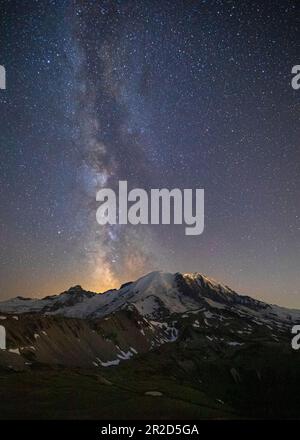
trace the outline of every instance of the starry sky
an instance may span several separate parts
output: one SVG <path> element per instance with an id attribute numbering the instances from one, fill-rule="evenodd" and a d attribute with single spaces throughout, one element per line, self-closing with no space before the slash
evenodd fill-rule
<path id="1" fill-rule="evenodd" d="M 62 291 L 76 284 L 100 292 L 156 269 L 185 272 L 198 271 L 214 278 L 238 291 L 269 302 L 300 308 L 299 234 L 300 182 L 299 140 L 300 136 L 300 92 L 291 88 L 291 68 L 300 62 L 299 5 L 298 1 L 275 1 L 117 0 L 19 0 L 0 2 L 0 64 L 6 67 L 7 90 L 0 90 L 0 220 L 0 298 L 5 299 L 16 295 L 40 297 Z M 127 180 L 130 188 L 205 188 L 205 230 L 201 236 L 185 236 L 184 225 L 131 225 L 99 226 L 96 221 L 96 191 L 104 187 L 116 188 L 119 180 Z"/>

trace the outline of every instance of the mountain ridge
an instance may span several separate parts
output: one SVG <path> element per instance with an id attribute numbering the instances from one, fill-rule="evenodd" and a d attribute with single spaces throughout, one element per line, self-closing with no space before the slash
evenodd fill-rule
<path id="1" fill-rule="evenodd" d="M 81 318 L 94 318 L 108 315 L 113 312 L 126 308 L 130 304 L 134 304 L 141 314 L 148 317 L 156 317 L 156 310 L 165 310 L 165 314 L 182 313 L 194 310 L 210 302 L 218 304 L 224 307 L 245 307 L 254 312 L 263 312 L 269 315 L 275 315 L 279 319 L 300 318 L 300 310 L 290 309 L 269 304 L 246 295 L 241 295 L 229 287 L 214 280 L 198 272 L 184 273 L 178 272 L 174 273 L 159 271 L 153 271 L 133 281 L 123 283 L 119 289 L 112 289 L 102 293 L 98 293 L 85 290 L 79 285 L 72 286 L 68 290 L 55 295 L 49 295 L 41 299 L 18 297 L 0 302 L 0 313 L 17 314 L 27 313 L 58 314 L 66 317 Z"/>

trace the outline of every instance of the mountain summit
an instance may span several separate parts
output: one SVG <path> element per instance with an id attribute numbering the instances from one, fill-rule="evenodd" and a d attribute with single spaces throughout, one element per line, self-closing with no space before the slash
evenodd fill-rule
<path id="1" fill-rule="evenodd" d="M 119 310 L 126 309 L 131 305 L 143 316 L 150 318 L 166 317 L 176 313 L 184 313 L 208 308 L 221 309 L 231 308 L 233 310 L 255 314 L 281 320 L 289 320 L 300 317 L 300 312 L 270 305 L 247 296 L 239 294 L 230 288 L 200 273 L 172 273 L 157 271 L 148 274 L 133 282 L 123 284 L 120 289 L 113 289 L 101 294 L 83 290 L 81 286 L 77 285 L 58 295 L 48 296 L 42 299 L 34 299 L 19 297 L 0 303 L 0 313 L 39 313 L 45 315 L 57 315 L 82 319 L 103 317 Z"/>

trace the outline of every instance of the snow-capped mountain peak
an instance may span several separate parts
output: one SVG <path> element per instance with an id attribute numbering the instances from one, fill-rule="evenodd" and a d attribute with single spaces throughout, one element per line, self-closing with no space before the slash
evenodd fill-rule
<path id="1" fill-rule="evenodd" d="M 81 286 L 75 286 L 59 294 L 46 297 L 42 299 L 28 299 L 19 297 L 0 303 L 0 315 L 1 325 L 5 327 L 8 337 L 8 352 L 0 353 L 0 364 L 10 368 L 27 368 L 27 363 L 33 361 L 39 363 L 82 366 L 97 368 L 114 366 L 140 353 L 145 353 L 171 342 L 183 347 L 188 343 L 192 347 L 200 341 L 201 350 L 206 348 L 211 353 L 223 353 L 247 346 L 262 339 L 272 343 L 282 341 L 290 332 L 291 326 L 300 322 L 300 312 L 269 305 L 255 299 L 238 294 L 228 287 L 200 273 L 169 273 L 156 271 L 150 273 L 135 281 L 123 284 L 118 290 L 111 290 L 101 294 L 85 291 Z"/>
<path id="2" fill-rule="evenodd" d="M 106 316 L 119 310 L 133 306 L 142 316 L 152 319 L 158 319 L 175 314 L 181 314 L 211 307 L 235 309 L 244 312 L 288 320 L 291 315 L 299 317 L 299 312 L 273 306 L 247 296 L 240 295 L 228 287 L 200 273 L 172 273 L 156 271 L 143 276 L 135 281 L 123 284 L 120 289 L 111 290 L 101 294 L 85 291 L 82 287 L 77 285 L 58 295 L 49 296 L 42 299 L 27 299 L 19 297 L 0 303 L 0 313 L 18 314 L 27 313 L 41 313 L 47 315 L 58 315 L 75 318 L 90 319 Z"/>

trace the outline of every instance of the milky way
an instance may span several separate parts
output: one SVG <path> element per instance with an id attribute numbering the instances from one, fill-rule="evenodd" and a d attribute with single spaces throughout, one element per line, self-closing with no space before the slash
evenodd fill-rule
<path id="1" fill-rule="evenodd" d="M 299 307 L 299 114 L 300 93 L 291 88 L 291 67 L 299 62 L 299 7 L 296 1 L 273 2 L 183 1 L 25 1 L 19 2 L 1 2 L 0 63 L 7 68 L 7 91 L 0 90 L 1 124 L 0 136 L 1 150 L 1 239 L 0 296 L 7 297 L 19 294 L 40 296 L 62 290 L 74 283 L 99 292 L 155 269 L 174 271 L 197 271 L 208 274 L 238 290 L 268 301 Z M 123 178 L 131 188 L 205 188 L 205 231 L 198 237 L 185 237 L 184 226 L 99 226 L 96 221 L 96 191 L 102 187 L 114 188 Z"/>
<path id="2" fill-rule="evenodd" d="M 151 162 L 149 147 L 151 140 L 149 125 L 150 114 L 147 108 L 147 100 L 144 96 L 147 92 L 146 76 L 149 71 L 147 56 L 147 48 L 138 35 L 143 31 L 143 17 L 135 13 L 131 15 L 127 7 L 116 8 L 109 3 L 103 3 L 99 11 L 99 5 L 90 6 L 80 5 L 75 9 L 74 29 L 75 39 L 78 45 L 79 61 L 78 75 L 79 87 L 77 119 L 80 130 L 78 138 L 78 148 L 84 152 L 82 162 L 79 168 L 79 180 L 85 190 L 83 199 L 89 206 L 84 205 L 84 210 L 79 214 L 85 217 L 88 209 L 91 215 L 83 240 L 89 262 L 94 268 L 94 276 L 106 286 L 111 287 L 128 277 L 135 277 L 147 271 L 159 268 L 163 253 L 156 240 L 148 229 L 120 225 L 101 227 L 95 223 L 95 193 L 101 188 L 106 187 L 117 189 L 118 180 L 126 179 L 131 187 L 152 187 L 158 176 L 157 164 Z M 102 37 L 97 37 L 100 28 Z M 131 32 L 132 24 L 135 32 Z M 130 16 L 133 22 L 130 26 Z"/>

